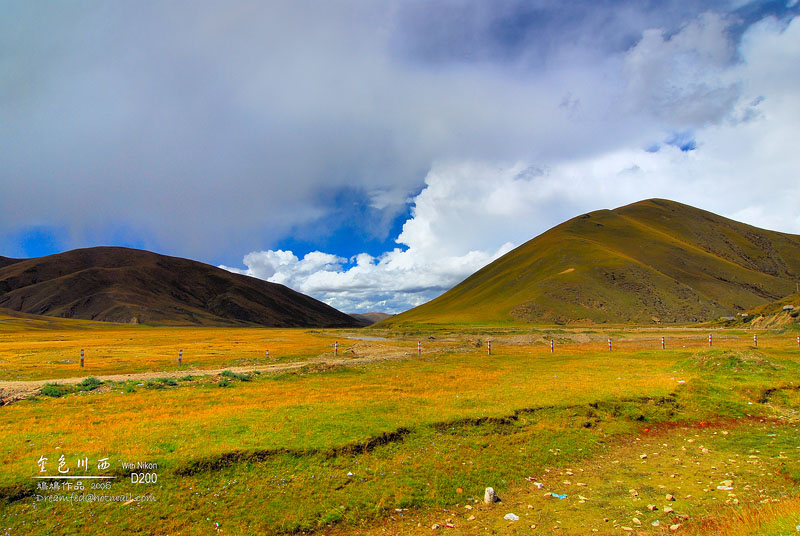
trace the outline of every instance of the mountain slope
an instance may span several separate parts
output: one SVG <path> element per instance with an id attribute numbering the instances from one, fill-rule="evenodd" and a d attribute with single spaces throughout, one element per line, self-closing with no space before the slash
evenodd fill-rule
<path id="1" fill-rule="evenodd" d="M 712 319 L 746 310 L 791 294 L 800 275 L 800 236 L 763 230 L 673 201 L 652 199 L 611 210 L 602 210 L 579 216 L 551 229 L 493 262 L 438 298 L 393 318 L 385 323 L 420 322 L 525 322 L 558 323 L 574 321 L 611 322 L 664 322 L 677 323 Z"/>
<path id="2" fill-rule="evenodd" d="M 9 258 L 0 256 L 0 268 L 2 268 L 21 261 L 22 259 Z"/>
<path id="3" fill-rule="evenodd" d="M 360 324 L 349 316 L 319 301 L 280 285 L 233 273 L 199 262 L 132 249 L 115 247 L 99 247 L 71 251 L 45 257 L 17 261 L 0 267 L 0 307 L 27 313 L 60 317 L 117 322 L 174 325 L 258 325 L 280 327 L 355 327 Z"/>
<path id="4" fill-rule="evenodd" d="M 793 326 L 800 327 L 800 291 L 779 300 L 753 308 L 745 318 L 737 317 L 734 324 L 748 324 L 753 328 L 771 328 L 787 326 Z"/>

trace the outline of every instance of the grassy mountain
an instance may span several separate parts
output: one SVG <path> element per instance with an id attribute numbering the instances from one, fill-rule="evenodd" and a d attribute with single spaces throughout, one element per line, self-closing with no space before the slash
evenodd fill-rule
<path id="1" fill-rule="evenodd" d="M 280 285 L 233 273 L 195 261 L 161 255 L 145 251 L 118 247 L 97 247 L 70 251 L 50 256 L 0 264 L 0 307 L 31 314 L 102 321 L 167 325 L 258 325 L 280 327 L 355 327 L 360 324 L 349 316 L 319 301 Z"/>
<path id="2" fill-rule="evenodd" d="M 518 322 L 557 323 L 576 321 L 624 323 L 658 322 L 679 323 L 713 319 L 749 309 L 781 298 L 795 291 L 795 284 L 800 278 L 800 236 L 760 229 L 673 201 L 652 199 L 611 210 L 601 210 L 576 217 L 543 233 L 480 270 L 438 298 L 391 319 L 387 323 L 419 322 L 456 323 Z"/>

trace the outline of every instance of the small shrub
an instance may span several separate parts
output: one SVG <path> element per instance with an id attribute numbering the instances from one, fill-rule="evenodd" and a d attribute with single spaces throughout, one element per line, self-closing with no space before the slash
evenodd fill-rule
<path id="1" fill-rule="evenodd" d="M 237 373 L 229 370 L 225 370 L 220 374 L 224 377 L 230 379 L 235 379 L 241 381 L 249 381 L 252 379 L 249 375 L 241 373 Z"/>
<path id="2" fill-rule="evenodd" d="M 191 375 L 187 375 L 182 377 L 177 380 L 183 382 L 188 382 L 193 380 L 195 378 Z"/>
<path id="3" fill-rule="evenodd" d="M 178 382 L 173 378 L 159 378 L 157 381 L 161 382 L 163 385 L 168 386 L 177 386 Z"/>
<path id="4" fill-rule="evenodd" d="M 66 395 L 69 391 L 67 387 L 56 383 L 46 383 L 40 390 L 41 394 L 49 397 L 58 398 Z"/>
<path id="5" fill-rule="evenodd" d="M 85 391 L 90 391 L 95 389 L 104 383 L 102 381 L 94 377 L 86 377 L 78 386 L 78 390 Z"/>
<path id="6" fill-rule="evenodd" d="M 224 378 L 218 382 L 217 386 L 220 387 L 232 387 L 233 385 L 231 381 L 226 378 Z"/>

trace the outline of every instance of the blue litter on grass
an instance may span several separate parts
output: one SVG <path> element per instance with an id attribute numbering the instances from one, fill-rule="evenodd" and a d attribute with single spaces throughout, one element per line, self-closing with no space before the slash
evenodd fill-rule
<path id="1" fill-rule="evenodd" d="M 559 499 L 563 499 L 567 498 L 567 494 L 562 494 L 552 493 L 552 496 Z"/>

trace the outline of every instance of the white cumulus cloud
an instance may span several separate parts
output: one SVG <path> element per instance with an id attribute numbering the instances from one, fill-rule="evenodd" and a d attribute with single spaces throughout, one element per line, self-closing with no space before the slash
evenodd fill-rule
<path id="1" fill-rule="evenodd" d="M 245 269 L 228 269 L 290 286 L 348 312 L 376 310 L 398 312 L 431 299 L 506 252 L 570 216 L 602 208 L 611 208 L 650 197 L 670 198 L 766 228 L 800 234 L 800 152 L 796 148 L 800 130 L 800 20 L 785 24 L 770 18 L 752 26 L 743 37 L 738 50 L 730 50 L 723 19 L 706 14 L 670 38 L 656 30 L 644 32 L 641 40 L 620 58 L 623 92 L 634 106 L 666 118 L 659 129 L 643 129 L 649 137 L 629 138 L 606 150 L 569 158 L 505 161 L 451 159 L 437 162 L 426 175 L 423 189 L 412 200 L 412 213 L 396 240 L 399 246 L 376 257 L 364 254 L 348 259 L 316 251 L 299 258 L 289 251 L 250 252 L 244 259 Z M 694 150 L 681 150 L 682 143 L 664 143 L 674 136 L 673 128 L 688 129 L 680 135 L 693 140 Z M 614 121 L 592 127 L 614 136 Z"/>

